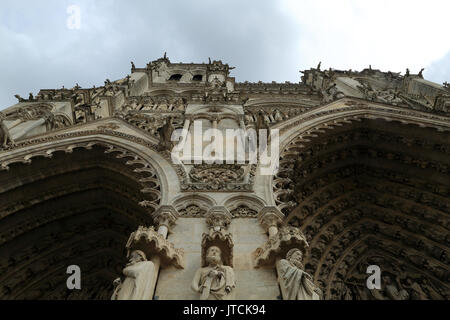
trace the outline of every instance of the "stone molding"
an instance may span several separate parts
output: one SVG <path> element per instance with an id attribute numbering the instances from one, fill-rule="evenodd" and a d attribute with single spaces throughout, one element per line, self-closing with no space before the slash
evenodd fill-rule
<path id="1" fill-rule="evenodd" d="M 165 226 L 170 230 L 170 228 L 174 225 L 176 220 L 179 218 L 179 214 L 175 208 L 173 206 L 169 205 L 161 205 L 152 215 L 153 218 L 158 227 Z"/>

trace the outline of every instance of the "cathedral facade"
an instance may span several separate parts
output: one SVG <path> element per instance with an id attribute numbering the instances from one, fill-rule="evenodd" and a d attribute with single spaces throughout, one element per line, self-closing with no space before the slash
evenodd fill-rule
<path id="1" fill-rule="evenodd" d="M 216 60 L 205 63 L 173 63 L 165 56 L 138 69 L 132 62 L 131 74 L 117 81 L 106 80 L 102 87 L 43 89 L 36 95 L 23 98 L 17 95 L 18 103 L 0 112 L 0 299 L 49 299 L 230 300 L 235 299 L 266 300 L 279 299 L 300 300 L 449 299 L 450 292 L 450 87 L 425 80 L 421 74 L 385 72 L 370 68 L 360 71 L 313 68 L 303 71 L 300 83 L 237 82 L 230 74 L 232 67 Z M 71 289 L 69 269 L 78 270 L 79 286 Z M 379 276 L 370 287 L 368 277 Z"/>

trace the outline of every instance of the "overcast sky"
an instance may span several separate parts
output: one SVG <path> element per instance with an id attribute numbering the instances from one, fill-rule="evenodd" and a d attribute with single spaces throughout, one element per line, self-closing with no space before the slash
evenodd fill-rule
<path id="1" fill-rule="evenodd" d="M 148 1 L 140 0 L 115 1 L 111 0 L 42 0 L 38 1 L 1 0 L 0 8 L 0 110 L 15 103 L 14 93 L 25 97 L 44 88 L 71 88 L 77 83 L 83 87 L 101 86 L 106 78 L 113 80 L 125 77 L 130 71 L 130 61 L 134 61 L 137 67 L 144 67 L 146 63 L 161 57 L 165 51 L 172 62 L 208 62 L 208 57 L 221 60 L 237 68 L 231 74 L 239 81 L 300 81 L 299 70 L 315 67 L 320 60 L 324 68 L 361 70 L 371 64 L 372 68 L 403 73 L 407 67 L 414 73 L 425 67 L 424 78 L 440 83 L 450 80 L 450 42 L 448 34 L 448 17 L 450 5 L 448 0 L 329 0 L 275 0 L 271 1 L 213 0 Z M 80 7 L 80 24 L 77 30 L 74 11 L 67 13 L 71 4 Z"/>

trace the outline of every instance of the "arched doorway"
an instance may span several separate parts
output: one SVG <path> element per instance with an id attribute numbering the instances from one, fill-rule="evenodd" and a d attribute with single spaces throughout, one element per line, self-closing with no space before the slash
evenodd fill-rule
<path id="1" fill-rule="evenodd" d="M 120 275 L 126 262 L 125 245 L 130 234 L 140 225 L 153 225 L 151 214 L 160 203 L 161 191 L 158 175 L 153 167 L 137 155 L 124 149 L 104 143 L 82 143 L 70 145 L 63 151 L 50 150 L 35 154 L 32 159 L 23 159 L 25 163 L 9 163 L 9 170 L 0 171 L 0 299 L 109 299 L 113 290 L 112 281 Z M 66 284 L 69 275 L 66 271 L 69 265 L 78 265 L 81 270 L 81 290 L 68 290 Z"/>
<path id="2" fill-rule="evenodd" d="M 310 249 L 305 262 L 306 271 L 312 274 L 322 289 L 326 299 L 449 299 L 450 289 L 450 137 L 448 132 L 439 132 L 435 129 L 376 119 L 363 118 L 356 121 L 346 121 L 300 134 L 286 145 L 281 154 L 280 170 L 273 180 L 275 202 L 285 215 L 285 223 L 300 228 L 308 239 Z M 366 286 L 366 270 L 368 265 L 378 265 L 382 272 L 382 290 L 368 290 Z"/>

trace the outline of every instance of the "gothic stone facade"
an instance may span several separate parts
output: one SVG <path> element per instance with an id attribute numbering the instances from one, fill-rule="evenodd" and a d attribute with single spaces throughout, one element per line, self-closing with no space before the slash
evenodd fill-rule
<path id="1" fill-rule="evenodd" d="M 132 65 L 131 74 L 118 81 L 106 80 L 102 87 L 45 89 L 27 99 L 17 95 L 18 103 L 0 112 L 0 299 L 108 299 L 112 298 L 169 299 L 230 298 L 235 299 L 299 299 L 307 297 L 325 299 L 448 299 L 450 285 L 450 87 L 425 80 L 421 74 L 384 72 L 370 68 L 359 71 L 321 70 L 320 65 L 304 72 L 300 83 L 261 83 L 237 82 L 230 75 L 231 67 L 218 60 L 200 64 L 173 63 L 165 56 L 140 69 Z M 171 161 L 169 135 L 177 128 L 191 130 L 196 119 L 208 128 L 229 129 L 277 129 L 279 133 L 279 170 L 273 175 L 261 174 L 261 163 L 208 164 Z M 285 255 L 302 259 L 294 269 L 307 272 L 309 282 L 300 290 L 282 284 L 284 272 L 291 266 Z M 378 265 L 382 271 L 381 289 L 369 290 L 366 285 L 368 265 Z M 81 271 L 81 290 L 68 290 L 66 283 L 69 265 L 78 265 Z M 140 270 L 139 291 L 127 292 L 127 266 Z M 214 253 L 220 252 L 222 268 L 218 279 L 201 280 L 207 270 L 220 270 L 213 265 Z M 194 291 L 192 282 L 195 276 L 210 293 Z"/>

